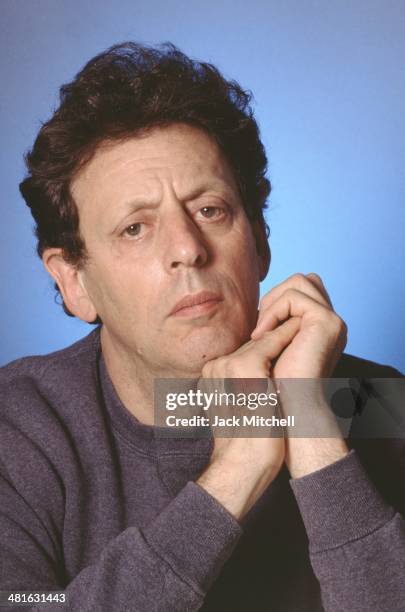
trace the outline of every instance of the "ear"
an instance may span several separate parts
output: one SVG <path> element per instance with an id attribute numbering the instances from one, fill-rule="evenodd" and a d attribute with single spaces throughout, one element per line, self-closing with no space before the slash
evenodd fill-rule
<path id="1" fill-rule="evenodd" d="M 265 221 L 261 214 L 260 219 L 252 222 L 252 228 L 255 239 L 257 252 L 259 256 L 259 267 L 260 281 L 263 281 L 267 275 L 270 266 L 271 258 L 271 252 L 268 240 Z"/>
<path id="2" fill-rule="evenodd" d="M 84 321 L 91 323 L 97 318 L 97 312 L 85 287 L 80 269 L 68 262 L 64 259 L 62 249 L 58 248 L 49 248 L 44 251 L 42 258 L 43 264 L 48 272 L 57 284 L 66 306 L 71 313 Z"/>

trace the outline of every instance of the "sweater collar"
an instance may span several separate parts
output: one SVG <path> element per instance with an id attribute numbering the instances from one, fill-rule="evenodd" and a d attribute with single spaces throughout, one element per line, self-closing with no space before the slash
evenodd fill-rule
<path id="1" fill-rule="evenodd" d="M 94 338 L 95 342 L 97 376 L 102 396 L 113 430 L 118 432 L 130 444 L 145 454 L 154 455 L 210 455 L 213 444 L 213 440 L 209 433 L 204 437 L 182 437 L 177 438 L 164 436 L 165 428 L 142 423 L 125 407 L 118 395 L 110 377 L 107 368 L 101 349 L 99 329 Z"/>

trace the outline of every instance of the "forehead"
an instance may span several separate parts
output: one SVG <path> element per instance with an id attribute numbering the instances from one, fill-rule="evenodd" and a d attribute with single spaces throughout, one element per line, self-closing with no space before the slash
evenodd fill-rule
<path id="1" fill-rule="evenodd" d="M 124 198 L 131 195 L 128 191 L 157 191 L 163 182 L 169 181 L 180 197 L 187 197 L 187 193 L 199 188 L 210 187 L 237 190 L 235 178 L 225 156 L 213 138 L 198 128 L 181 124 L 177 124 L 166 127 L 153 129 L 142 136 L 138 136 L 117 142 L 106 142 L 99 146 L 91 160 L 82 168 L 71 184 L 74 198 L 80 202 L 97 193 L 108 196 L 111 191 Z"/>

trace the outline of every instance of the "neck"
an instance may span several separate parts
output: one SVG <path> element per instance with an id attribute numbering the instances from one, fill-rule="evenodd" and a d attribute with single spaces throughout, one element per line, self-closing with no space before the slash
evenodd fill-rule
<path id="1" fill-rule="evenodd" d="M 115 342 L 103 325 L 100 334 L 102 351 L 107 370 L 116 392 L 124 406 L 142 423 L 149 425 L 154 425 L 154 383 L 156 378 L 169 378 L 190 379 L 190 383 L 185 383 L 190 389 L 193 385 L 193 380 L 200 378 L 201 372 L 194 373 L 175 371 L 156 366 L 147 365 L 140 355 L 135 356 L 119 343 Z"/>

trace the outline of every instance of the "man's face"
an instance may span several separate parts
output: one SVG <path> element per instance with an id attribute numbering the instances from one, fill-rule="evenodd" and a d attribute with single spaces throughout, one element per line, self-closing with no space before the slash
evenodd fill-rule
<path id="1" fill-rule="evenodd" d="M 164 128 L 156 128 L 143 137 L 137 137 L 99 147 L 91 161 L 82 169 L 72 184 L 72 193 L 79 210 L 80 228 L 89 256 L 81 275 L 86 290 L 103 323 L 102 341 L 134 363 L 154 374 L 184 376 L 198 374 L 206 361 L 235 350 L 248 339 L 256 321 L 260 278 L 265 272 L 266 262 L 258 255 L 251 225 L 246 216 L 232 171 L 216 143 L 203 131 L 184 125 L 174 125 Z"/>

